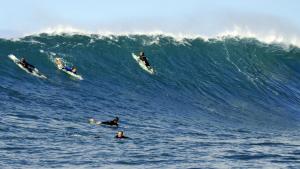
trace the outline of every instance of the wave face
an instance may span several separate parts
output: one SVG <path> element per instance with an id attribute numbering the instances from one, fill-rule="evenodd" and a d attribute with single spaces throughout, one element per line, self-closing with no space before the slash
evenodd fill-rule
<path id="1" fill-rule="evenodd" d="M 294 148 L 300 145 L 295 140 L 299 140 L 300 116 L 299 112 L 300 108 L 300 49 L 296 47 L 262 43 L 256 39 L 232 37 L 204 40 L 200 38 L 177 40 L 171 36 L 157 35 L 131 35 L 125 36 L 73 35 L 63 34 L 59 35 L 42 34 L 29 36 L 16 40 L 0 39 L 0 93 L 1 119 L 0 123 L 1 149 L 0 165 L 26 168 L 55 167 L 120 167 L 153 168 L 225 167 L 295 167 L 299 166 L 299 151 Z M 92 117 L 101 120 L 107 120 L 119 115 L 121 122 L 120 130 L 124 130 L 131 140 L 119 141 L 113 138 L 117 130 L 107 127 L 94 126 L 87 124 L 87 119 Z M 39 79 L 18 68 L 6 55 L 11 54 L 25 58 L 47 76 L 47 80 Z M 53 61 L 55 56 L 60 56 L 70 65 L 75 65 L 85 80 L 79 81 L 71 78 L 63 72 L 56 69 Z M 130 54 L 143 50 L 156 71 L 156 75 L 151 75 L 141 69 Z"/>

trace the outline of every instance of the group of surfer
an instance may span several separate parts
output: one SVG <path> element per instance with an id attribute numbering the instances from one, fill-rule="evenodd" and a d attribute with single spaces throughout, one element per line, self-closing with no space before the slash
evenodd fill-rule
<path id="1" fill-rule="evenodd" d="M 100 125 L 105 125 L 114 126 L 118 127 L 119 119 L 117 116 L 116 118 L 110 121 L 106 121 L 102 122 L 101 121 L 97 121 L 94 119 L 89 119 L 89 123 L 91 124 Z M 77 70 L 75 66 L 70 67 L 66 66 L 60 58 L 56 58 L 55 61 L 55 62 L 59 69 L 65 70 L 74 74 L 77 74 Z M 17 63 L 21 65 L 30 72 L 32 73 L 35 69 L 35 67 L 27 62 L 24 58 L 21 58 Z M 146 57 L 145 56 L 144 52 L 140 52 L 138 59 L 142 61 L 146 67 L 150 67 L 150 65 Z M 127 138 L 129 138 L 125 136 L 123 131 L 118 131 L 115 137 L 120 139 Z"/>
<path id="2" fill-rule="evenodd" d="M 60 58 L 56 58 L 55 61 L 56 65 L 57 65 L 61 68 L 59 69 L 63 69 L 69 72 L 71 72 L 75 74 L 77 74 L 77 68 L 73 66 L 71 67 L 66 66 L 62 61 Z M 20 62 L 19 60 L 19 64 L 20 64 L 30 72 L 32 73 L 32 72 L 35 68 L 34 66 L 30 64 L 23 58 L 21 58 Z M 141 61 L 143 61 L 146 67 L 150 67 L 150 65 L 146 57 L 145 56 L 144 52 L 140 52 L 139 56 L 138 56 Z"/>
<path id="3" fill-rule="evenodd" d="M 103 121 L 105 122 L 98 121 L 92 118 L 88 120 L 90 124 L 101 125 L 105 125 L 114 126 L 118 127 L 119 125 L 119 118 L 117 117 L 110 121 Z M 56 59 L 56 64 L 62 69 L 66 69 L 64 70 L 69 71 L 75 74 L 76 74 L 77 71 L 75 67 L 71 67 L 71 68 L 66 66 L 63 63 L 60 59 Z M 22 57 L 18 63 L 20 64 L 30 72 L 34 72 L 32 71 L 36 68 L 34 66 L 30 64 L 23 58 Z M 125 138 L 129 138 L 125 136 L 123 131 L 118 131 L 116 134 L 115 138 L 121 139 Z M 149 64 L 143 52 L 142 51 L 140 57 L 145 63 L 146 64 L 150 65 Z"/>
<path id="4" fill-rule="evenodd" d="M 93 118 L 89 119 L 89 123 L 91 124 L 100 125 L 105 125 L 114 126 L 118 127 L 119 119 L 120 118 L 116 117 L 113 120 L 109 121 L 103 121 L 105 122 L 98 121 L 94 119 Z M 121 139 L 125 138 L 129 138 L 125 136 L 123 131 L 118 131 L 116 134 L 115 138 Z"/>
<path id="5" fill-rule="evenodd" d="M 65 69 L 67 71 L 71 72 L 75 74 L 77 74 L 77 68 L 73 66 L 71 67 L 66 66 L 60 59 L 56 59 L 56 64 L 61 66 L 61 69 Z M 19 64 L 20 64 L 30 72 L 32 73 L 32 72 L 35 68 L 34 66 L 28 63 L 25 59 L 26 58 L 21 58 L 19 62 Z"/>
<path id="6" fill-rule="evenodd" d="M 66 70 L 64 71 L 70 72 L 76 75 L 77 74 L 77 70 L 75 66 L 70 67 L 66 66 L 61 59 L 62 58 L 55 58 L 55 62 L 59 69 Z M 100 125 L 105 125 L 114 126 L 118 127 L 119 119 L 117 116 L 116 118 L 110 121 L 106 121 L 102 122 L 101 121 L 97 121 L 94 119 L 93 118 L 89 119 L 89 123 L 91 124 Z M 20 58 L 22 59 L 16 61 L 16 63 L 21 65 L 30 72 L 33 73 L 33 71 L 37 71 L 35 67 L 27 62 L 24 58 Z M 145 56 L 144 52 L 140 52 L 139 56 L 138 57 L 139 60 L 142 61 L 147 68 L 150 68 L 150 65 L 146 57 Z M 125 136 L 123 131 L 118 131 L 116 134 L 115 138 L 121 139 L 125 138 L 129 138 Z"/>

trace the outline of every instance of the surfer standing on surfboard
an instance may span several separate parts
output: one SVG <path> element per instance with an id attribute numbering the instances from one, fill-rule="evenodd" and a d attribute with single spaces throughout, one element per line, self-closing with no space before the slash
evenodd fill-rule
<path id="1" fill-rule="evenodd" d="M 36 68 L 34 66 L 30 64 L 23 58 L 22 57 L 19 63 L 30 72 L 32 73 L 32 71 Z"/>
<path id="2" fill-rule="evenodd" d="M 143 61 L 148 68 L 150 65 L 147 59 L 144 54 L 144 52 L 140 52 L 139 59 Z"/>

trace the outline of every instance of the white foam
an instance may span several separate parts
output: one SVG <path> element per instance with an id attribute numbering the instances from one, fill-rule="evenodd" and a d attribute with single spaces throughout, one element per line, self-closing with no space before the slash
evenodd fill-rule
<path id="1" fill-rule="evenodd" d="M 269 44 L 272 43 L 278 43 L 289 44 L 294 45 L 300 47 L 300 41 L 297 35 L 291 34 L 293 35 L 285 35 L 281 34 L 275 30 L 271 30 L 267 32 L 265 31 L 257 32 L 253 31 L 246 27 L 240 28 L 242 27 L 236 26 L 234 26 L 233 30 L 228 30 L 221 33 L 216 36 L 221 37 L 235 37 L 250 38 L 254 38 L 258 40 Z"/>
<path id="2" fill-rule="evenodd" d="M 107 30 L 87 31 L 89 30 L 80 29 L 69 26 L 68 26 L 58 25 L 60 26 L 51 27 L 44 29 L 40 31 L 34 32 L 27 34 L 23 36 L 38 35 L 44 33 L 52 35 L 60 35 L 64 34 L 73 35 L 85 35 L 89 36 L 92 35 L 96 35 L 105 37 L 114 38 L 111 36 L 124 36 L 137 35 L 158 36 L 160 35 L 173 37 L 175 39 L 179 41 L 183 40 L 184 39 L 191 39 L 198 38 L 200 37 L 204 39 L 208 39 L 208 37 L 204 36 L 200 36 L 199 34 L 189 33 L 183 33 L 181 32 L 177 33 L 165 32 L 160 30 L 146 31 L 129 31 L 115 32 Z"/>
<path id="3" fill-rule="evenodd" d="M 224 31 L 213 35 L 202 35 L 194 33 L 186 32 L 165 32 L 160 30 L 146 31 L 131 31 L 115 32 L 104 30 L 90 31 L 70 26 L 59 25 L 54 27 L 50 27 L 37 32 L 35 32 L 28 34 L 23 35 L 25 36 L 34 35 L 38 35 L 42 33 L 53 35 L 59 35 L 63 34 L 72 35 L 84 35 L 88 36 L 92 35 L 96 35 L 100 38 L 109 38 L 116 41 L 115 36 L 125 36 L 136 35 L 159 36 L 168 36 L 174 38 L 177 42 L 185 44 L 187 39 L 193 39 L 200 38 L 206 41 L 209 39 L 222 39 L 226 37 L 254 38 L 262 42 L 270 44 L 271 43 L 276 43 L 292 45 L 300 47 L 299 35 L 295 34 L 282 34 L 275 30 L 270 29 L 268 32 L 264 31 L 256 31 L 252 30 L 247 27 L 234 26 L 233 28 Z M 159 43 L 156 38 L 154 43 Z"/>

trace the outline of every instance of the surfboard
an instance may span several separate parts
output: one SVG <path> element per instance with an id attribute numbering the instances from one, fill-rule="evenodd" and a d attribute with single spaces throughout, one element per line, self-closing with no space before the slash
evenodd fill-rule
<path id="1" fill-rule="evenodd" d="M 89 118 L 89 123 L 95 125 L 100 125 L 102 123 L 99 121 L 94 120 L 96 119 L 91 118 L 90 120 Z"/>
<path id="2" fill-rule="evenodd" d="M 11 54 L 7 56 L 19 67 L 23 70 L 32 75 L 40 78 L 46 79 L 47 77 L 45 75 L 41 74 L 37 68 L 35 68 L 31 71 L 30 71 L 21 64 L 20 65 L 20 61 L 15 55 Z"/>
<path id="3" fill-rule="evenodd" d="M 62 58 L 55 58 L 55 63 L 58 69 L 77 79 L 82 80 L 83 80 L 82 76 L 74 73 L 70 71 L 68 71 L 64 69 L 62 68 L 64 68 L 64 64 Z"/>
<path id="4" fill-rule="evenodd" d="M 138 56 L 133 53 L 132 54 L 133 59 L 134 58 L 141 68 L 151 74 L 154 74 L 154 69 L 150 66 L 146 66 L 144 61 L 140 60 L 139 57 L 140 56 Z"/>

